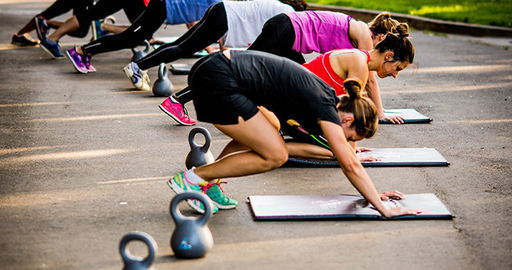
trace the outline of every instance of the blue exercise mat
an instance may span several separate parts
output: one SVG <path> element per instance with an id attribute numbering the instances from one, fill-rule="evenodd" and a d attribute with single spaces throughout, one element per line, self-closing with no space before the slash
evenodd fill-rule
<path id="1" fill-rule="evenodd" d="M 432 119 L 420 113 L 414 109 L 393 109 L 389 110 L 384 110 L 385 114 L 397 115 L 403 117 L 404 119 L 404 123 L 407 124 L 429 123 L 432 122 Z M 386 120 L 379 120 L 380 125 L 381 124 L 392 124 L 392 123 Z"/>
<path id="2" fill-rule="evenodd" d="M 436 149 L 432 148 L 373 148 L 373 151 L 364 152 L 358 153 L 358 156 L 376 157 L 381 159 L 380 161 L 366 162 L 361 162 L 364 167 L 405 167 L 410 166 L 414 167 L 429 166 L 449 166 L 450 164 Z M 290 157 L 284 167 L 339 167 L 337 160 L 315 159 L 311 159 L 294 157 Z"/>
<path id="3" fill-rule="evenodd" d="M 406 199 L 402 200 L 391 199 L 388 201 L 383 202 L 388 208 L 399 207 L 403 207 L 420 209 L 423 212 L 417 215 L 412 215 L 390 218 L 385 218 L 370 204 L 362 196 L 352 195 L 336 195 L 322 196 L 300 195 L 276 196 L 249 196 L 249 202 L 254 216 L 256 220 L 296 220 L 319 219 L 384 219 L 388 220 L 393 219 L 447 219 L 454 218 L 448 209 L 438 198 L 435 194 L 426 193 L 428 194 L 413 194 L 405 195 Z"/>

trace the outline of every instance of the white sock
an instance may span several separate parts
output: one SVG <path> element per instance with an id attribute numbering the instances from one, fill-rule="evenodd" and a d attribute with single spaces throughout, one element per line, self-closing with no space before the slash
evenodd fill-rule
<path id="1" fill-rule="evenodd" d="M 185 171 L 185 179 L 192 184 L 197 184 L 201 182 L 202 182 L 206 181 L 196 175 L 194 171 L 195 167 L 187 171 Z"/>

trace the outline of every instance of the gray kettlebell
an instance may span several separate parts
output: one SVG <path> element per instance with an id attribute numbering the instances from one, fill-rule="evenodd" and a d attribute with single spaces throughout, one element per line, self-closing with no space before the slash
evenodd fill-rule
<path id="1" fill-rule="evenodd" d="M 168 72 L 165 63 L 161 63 L 158 70 L 158 78 L 154 83 L 152 89 L 154 95 L 158 97 L 167 97 L 172 95 L 172 88 L 173 86 L 171 82 L 168 78 Z"/>
<path id="2" fill-rule="evenodd" d="M 151 266 L 153 262 L 158 249 L 157 245 L 155 241 L 149 234 L 142 232 L 131 232 L 122 237 L 119 248 L 120 250 L 121 256 L 124 262 L 123 270 L 154 270 L 154 267 Z M 135 257 L 131 254 L 127 248 L 128 243 L 135 240 L 142 241 L 148 246 L 148 256 L 145 258 L 139 257 Z"/>
<path id="3" fill-rule="evenodd" d="M 212 234 L 207 225 L 208 220 L 212 215 L 213 204 L 206 196 L 198 192 L 185 192 L 175 196 L 171 202 L 170 207 L 170 213 L 175 222 L 176 226 L 171 238 L 170 243 L 172 249 L 178 258 L 197 258 L 205 256 L 208 251 L 212 248 L 214 243 Z M 188 199 L 195 199 L 201 202 L 205 207 L 205 212 L 200 218 L 188 217 L 182 215 L 178 208 L 180 202 Z"/>
<path id="4" fill-rule="evenodd" d="M 208 164 L 212 163 L 216 160 L 213 155 L 210 151 L 211 145 L 211 136 L 207 129 L 202 127 L 196 127 L 190 131 L 188 139 L 191 150 L 188 154 L 186 158 L 186 166 L 188 170 L 193 167 L 197 167 Z M 194 138 L 197 133 L 203 134 L 205 138 L 205 144 L 201 146 L 195 143 Z"/>
<path id="5" fill-rule="evenodd" d="M 146 55 L 149 51 L 151 45 L 150 44 L 147 40 L 144 40 L 145 47 L 146 48 L 142 50 L 138 50 L 134 48 L 131 49 L 133 54 L 132 58 L 131 59 L 132 62 L 138 61 L 140 59 L 146 56 Z"/>

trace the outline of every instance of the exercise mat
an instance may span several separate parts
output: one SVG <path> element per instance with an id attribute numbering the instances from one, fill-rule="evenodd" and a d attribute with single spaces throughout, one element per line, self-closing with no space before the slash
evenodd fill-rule
<path id="1" fill-rule="evenodd" d="M 425 123 L 429 123 L 433 120 L 432 119 L 420 113 L 414 109 L 393 109 L 389 110 L 385 110 L 384 113 L 387 114 L 395 115 L 400 116 L 404 118 L 404 123 L 406 124 Z M 393 124 L 389 121 L 385 120 L 379 120 L 380 125 L 381 124 Z"/>
<path id="2" fill-rule="evenodd" d="M 352 195 L 341 195 L 319 196 L 304 195 L 272 196 L 249 196 L 249 202 L 254 216 L 256 220 L 294 220 L 317 219 L 448 219 L 453 218 L 451 213 L 435 194 L 428 193 L 426 194 L 413 194 L 405 195 L 405 200 L 398 200 L 392 199 L 383 202 L 387 208 L 403 207 L 419 209 L 423 212 L 417 215 L 412 215 L 389 218 L 384 217 L 370 204 L 362 196 Z"/>
<path id="3" fill-rule="evenodd" d="M 357 154 L 359 156 L 373 157 L 380 158 L 380 161 L 364 161 L 360 163 L 365 167 L 412 167 L 435 166 L 447 166 L 451 164 L 434 148 L 373 148 L 373 151 L 362 152 Z M 288 160 L 283 167 L 339 167 L 339 164 L 337 160 L 329 159 L 313 159 L 294 157 L 289 157 Z"/>

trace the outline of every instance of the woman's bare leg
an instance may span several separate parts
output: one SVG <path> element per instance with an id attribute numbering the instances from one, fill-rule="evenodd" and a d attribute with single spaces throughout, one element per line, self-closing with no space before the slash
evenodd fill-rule
<path id="1" fill-rule="evenodd" d="M 194 172 L 203 179 L 209 181 L 220 178 L 238 177 L 265 172 L 279 167 L 287 161 L 288 153 L 284 141 L 274 127 L 260 111 L 255 116 L 246 121 L 239 117 L 239 123 L 235 125 L 215 125 L 219 130 L 240 144 L 252 150 L 251 152 L 244 152 L 228 156 L 212 164 L 196 168 Z"/>
<path id="2" fill-rule="evenodd" d="M 77 16 L 73 16 L 69 19 L 55 31 L 48 37 L 48 39 L 54 42 L 58 42 L 63 36 L 76 30 L 79 29 L 80 25 L 76 17 Z"/>

